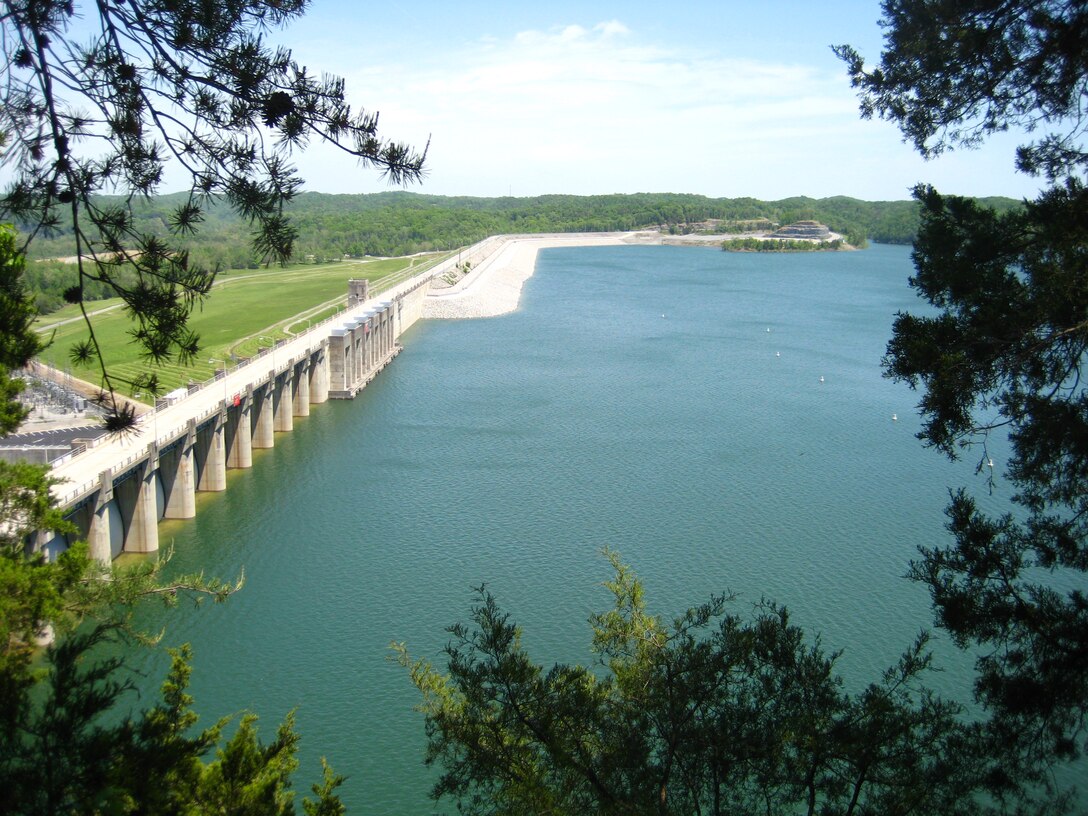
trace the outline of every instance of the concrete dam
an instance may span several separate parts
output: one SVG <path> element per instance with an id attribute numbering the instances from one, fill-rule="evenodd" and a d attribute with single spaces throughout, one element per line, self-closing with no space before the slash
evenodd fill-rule
<path id="1" fill-rule="evenodd" d="M 134 432 L 95 439 L 53 462 L 51 476 L 59 482 L 51 489 L 58 506 L 78 528 L 78 538 L 87 540 L 93 557 L 105 563 L 125 552 L 152 553 L 159 548 L 158 524 L 161 519 L 184 519 L 196 516 L 196 492 L 227 490 L 227 469 L 253 467 L 253 449 L 273 448 L 276 434 L 292 431 L 294 418 L 309 415 L 312 406 L 334 399 L 351 399 L 400 352 L 399 337 L 422 317 L 423 304 L 433 279 L 450 272 L 460 258 L 456 255 L 372 298 L 368 297 L 366 281 L 350 281 L 347 309 L 231 369 L 221 369 L 211 381 L 191 385 L 186 395 L 143 416 Z M 52 557 L 69 545 L 67 538 L 39 533 L 32 546 Z M 494 247 L 484 241 L 461 254 L 476 263 L 486 259 Z"/>

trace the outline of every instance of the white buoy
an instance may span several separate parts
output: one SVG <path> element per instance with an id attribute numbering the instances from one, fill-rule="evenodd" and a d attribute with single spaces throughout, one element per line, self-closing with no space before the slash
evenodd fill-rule
<path id="1" fill-rule="evenodd" d="M 993 469 L 994 467 L 994 462 L 992 458 L 989 458 L 987 463 L 989 468 Z"/>
<path id="2" fill-rule="evenodd" d="M 893 413 L 891 417 L 892 421 L 897 421 L 897 414 L 895 413 Z"/>
<path id="3" fill-rule="evenodd" d="M 776 357 L 781 357 L 780 352 L 776 352 Z"/>
<path id="4" fill-rule="evenodd" d="M 767 327 L 766 330 L 767 333 L 769 333 L 771 332 L 771 328 L 769 327 Z"/>
<path id="5" fill-rule="evenodd" d="M 824 376 L 821 375 L 819 378 L 819 382 L 823 383 L 825 380 Z"/>

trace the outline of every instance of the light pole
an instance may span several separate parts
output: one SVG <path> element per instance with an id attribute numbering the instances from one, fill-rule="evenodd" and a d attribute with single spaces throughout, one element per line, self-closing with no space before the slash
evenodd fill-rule
<path id="1" fill-rule="evenodd" d="M 259 341 L 264 340 L 269 342 L 272 356 L 273 370 L 275 372 L 276 365 L 275 362 L 275 353 L 276 345 L 275 341 L 271 338 L 261 335 L 258 339 Z"/>
<path id="2" fill-rule="evenodd" d="M 158 401 L 154 394 L 152 394 L 153 402 L 152 410 L 151 410 L 153 421 L 153 440 L 157 445 L 158 441 L 157 427 L 158 405 Z M 138 390 L 133 393 L 133 399 L 140 399 L 144 394 Z M 141 419 L 146 419 L 146 413 Z"/>
<path id="3" fill-rule="evenodd" d="M 208 362 L 213 364 L 216 363 L 222 363 L 223 396 L 224 406 L 227 404 L 227 386 L 226 382 L 227 372 L 227 361 L 216 358 L 209 358 Z"/>

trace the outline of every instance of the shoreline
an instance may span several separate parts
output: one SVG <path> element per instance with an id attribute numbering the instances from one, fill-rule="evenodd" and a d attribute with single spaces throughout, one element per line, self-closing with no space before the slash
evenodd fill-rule
<path id="1" fill-rule="evenodd" d="M 499 316 L 513 312 L 518 308 L 523 284 L 534 274 L 538 252 L 548 248 L 637 245 L 678 246 L 719 248 L 722 241 L 737 236 L 727 235 L 706 235 L 672 236 L 650 229 L 630 232 L 533 234 L 494 236 L 484 242 L 478 264 L 463 278 L 451 286 L 435 288 L 434 283 L 423 304 L 422 319 L 469 319 Z"/>
<path id="2" fill-rule="evenodd" d="M 636 232 L 559 234 L 502 236 L 500 245 L 492 250 L 463 279 L 447 289 L 432 290 L 424 301 L 422 318 L 427 319 L 466 319 L 498 316 L 513 312 L 518 308 L 523 284 L 534 274 L 539 250 L 562 247 L 616 246 L 631 245 L 661 245 L 660 234 L 640 230 Z"/>

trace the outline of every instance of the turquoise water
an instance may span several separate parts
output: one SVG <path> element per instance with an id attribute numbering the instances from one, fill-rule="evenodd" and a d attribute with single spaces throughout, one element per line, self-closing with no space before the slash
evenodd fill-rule
<path id="1" fill-rule="evenodd" d="M 913 392 L 882 377 L 879 364 L 896 310 L 919 307 L 906 283 L 911 267 L 907 248 L 876 246 L 864 252 L 767 256 L 670 247 L 554 249 L 543 252 L 516 314 L 487 320 L 420 323 L 402 339 L 406 350 L 356 400 L 317 406 L 269 451 L 256 451 L 253 470 L 233 472 L 227 493 L 202 496 L 197 519 L 162 527 L 177 551 L 171 569 L 231 577 L 245 569 L 246 588 L 223 606 L 181 607 L 149 622 L 167 625 L 166 645 L 190 641 L 196 654 L 192 691 L 204 721 L 248 708 L 260 713 L 266 737 L 286 712 L 296 708 L 304 762 L 295 779 L 303 791 L 317 778 L 320 755 L 349 777 L 343 796 L 353 814 L 430 812 L 422 719 L 412 709 L 416 697 L 402 670 L 387 660 L 389 641 L 406 640 L 413 654 L 439 660 L 447 625 L 466 617 L 472 587 L 485 582 L 523 627 L 526 646 L 543 661 L 589 659 L 587 616 L 608 604 L 603 546 L 616 548 L 645 581 L 651 608 L 669 618 L 717 591 L 734 590 L 742 610 L 766 595 L 790 606 L 796 622 L 822 635 L 826 648 L 845 650 L 840 666 L 852 686 L 873 680 L 931 619 L 925 590 L 901 578 L 917 546 L 944 542 L 942 509 L 950 487 L 968 483 L 985 492 L 972 461 L 953 464 L 919 445 Z M 962 657 L 937 643 L 949 671 L 939 677 L 941 687 L 962 692 L 968 682 Z M 144 695 L 158 687 L 166 661 L 161 653 L 140 656 Z"/>

